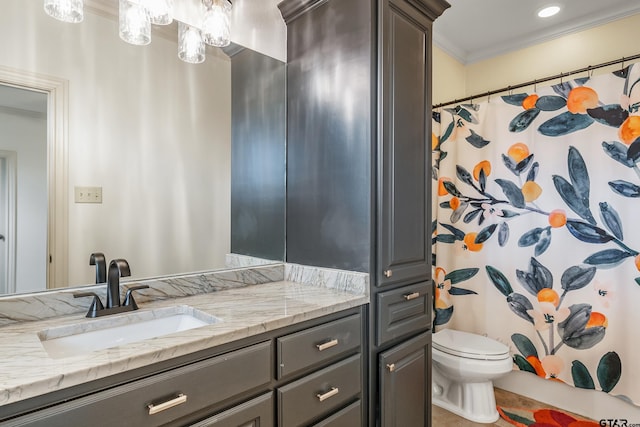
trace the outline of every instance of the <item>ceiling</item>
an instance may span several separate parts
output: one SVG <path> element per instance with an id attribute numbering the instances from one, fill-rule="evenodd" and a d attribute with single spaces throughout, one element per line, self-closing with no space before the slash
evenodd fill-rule
<path id="1" fill-rule="evenodd" d="M 8 108 L 14 110 L 25 112 L 46 113 L 47 109 L 47 94 L 45 93 L 22 89 L 10 86 L 0 84 L 0 108 Z"/>
<path id="2" fill-rule="evenodd" d="M 463 64 L 468 64 L 550 40 L 554 38 L 600 25 L 634 14 L 640 13 L 640 1 L 636 0 L 447 0 L 452 5 L 434 22 L 434 43 Z M 553 17 L 542 19 L 537 17 L 537 11 L 549 5 L 557 5 L 561 7 L 561 11 Z"/>

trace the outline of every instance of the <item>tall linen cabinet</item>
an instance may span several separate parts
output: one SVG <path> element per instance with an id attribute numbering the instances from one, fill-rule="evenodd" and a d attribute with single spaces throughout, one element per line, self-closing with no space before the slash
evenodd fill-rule
<path id="1" fill-rule="evenodd" d="M 432 300 L 430 236 L 431 56 L 432 23 L 449 5 L 443 0 L 286 0 L 278 4 L 287 26 L 287 149 L 286 244 L 287 262 L 367 272 L 371 280 L 368 316 L 368 364 L 365 368 L 368 388 L 364 398 L 363 420 L 369 426 L 398 427 L 430 425 L 431 353 L 431 314 Z"/>

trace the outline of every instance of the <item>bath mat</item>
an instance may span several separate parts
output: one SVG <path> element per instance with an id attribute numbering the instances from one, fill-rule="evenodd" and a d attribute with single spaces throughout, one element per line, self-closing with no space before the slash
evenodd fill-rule
<path id="1" fill-rule="evenodd" d="M 554 409 L 531 409 L 504 407 L 497 406 L 497 409 L 502 419 L 517 427 L 598 427 L 601 425 L 594 421 L 577 417 Z"/>

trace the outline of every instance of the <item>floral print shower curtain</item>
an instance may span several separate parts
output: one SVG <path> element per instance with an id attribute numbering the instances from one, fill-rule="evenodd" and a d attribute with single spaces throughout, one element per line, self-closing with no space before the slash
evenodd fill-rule
<path id="1" fill-rule="evenodd" d="M 597 76 L 584 76 L 549 87 L 532 87 L 529 93 L 509 94 L 478 103 L 439 109 L 433 113 L 433 141 L 434 216 L 433 223 L 435 299 L 435 329 L 448 327 L 486 335 L 511 346 L 515 369 L 578 387 L 602 391 L 639 405 L 640 399 L 640 245 L 640 65 L 633 65 L 615 72 Z"/>

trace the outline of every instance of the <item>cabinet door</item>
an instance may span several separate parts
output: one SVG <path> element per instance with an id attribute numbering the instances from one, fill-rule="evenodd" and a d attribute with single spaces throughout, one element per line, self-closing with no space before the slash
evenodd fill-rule
<path id="1" fill-rule="evenodd" d="M 430 426 L 431 386 L 431 334 L 427 332 L 403 343 L 379 355 L 380 400 L 381 420 L 381 427 Z"/>
<path id="2" fill-rule="evenodd" d="M 382 286 L 389 284 L 410 283 L 429 279 L 430 270 L 430 238 L 427 225 L 430 221 L 430 161 L 431 121 L 430 117 L 431 21 L 403 0 L 381 0 L 380 37 L 380 82 L 379 105 L 380 110 L 379 135 L 379 187 L 378 210 L 379 214 L 377 283 Z"/>
<path id="3" fill-rule="evenodd" d="M 272 427 L 274 424 L 273 392 L 270 392 L 218 414 L 192 425 L 192 427 Z"/>

